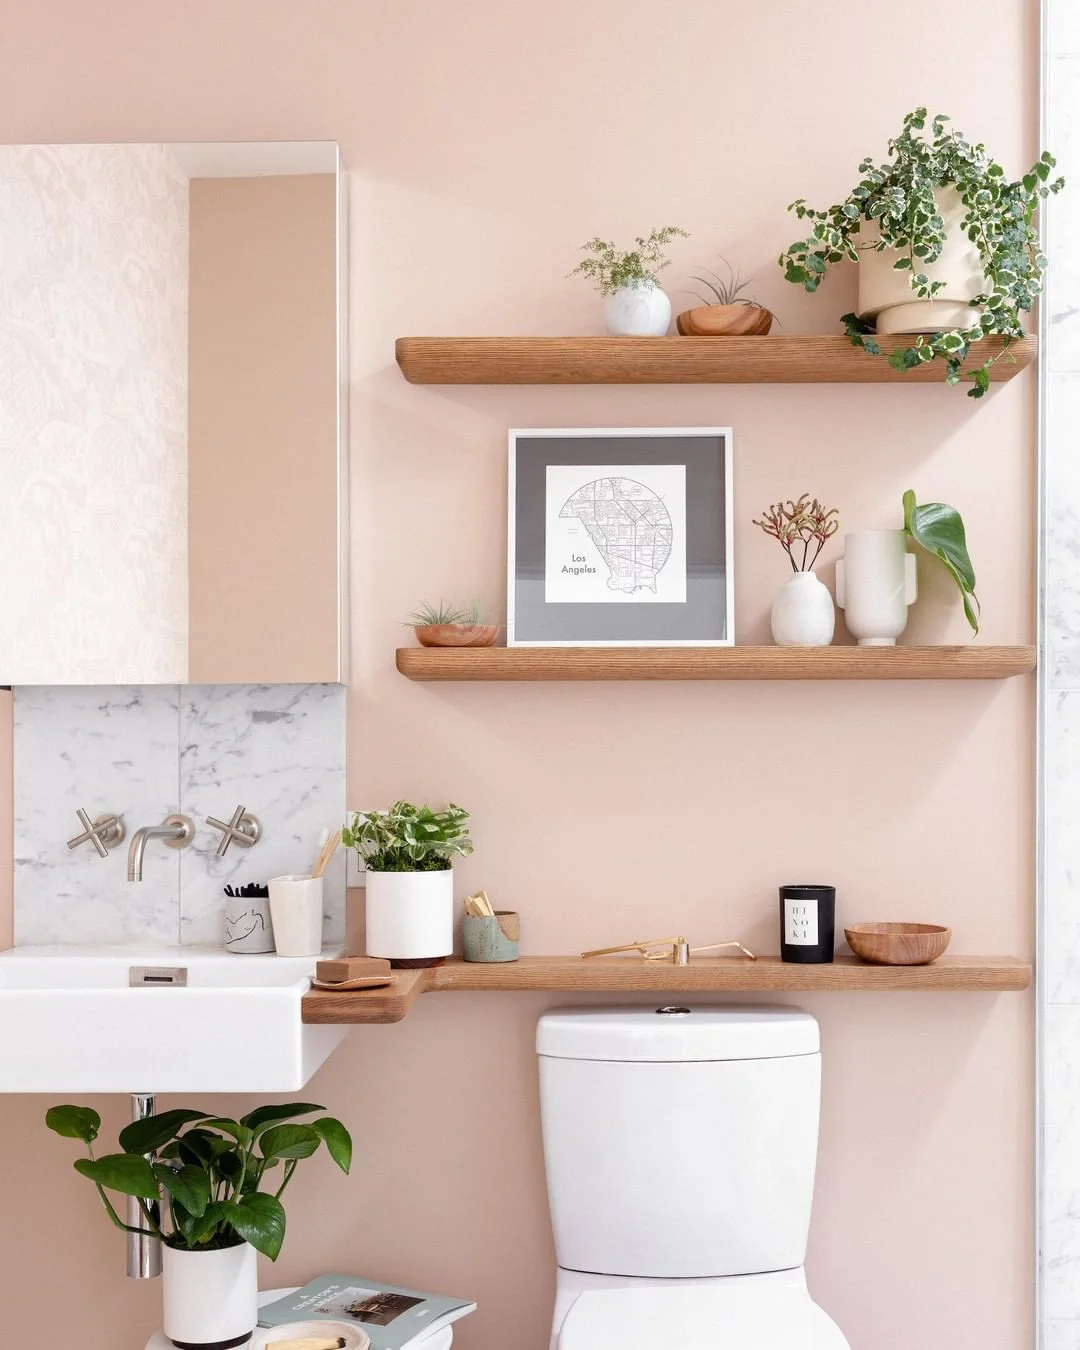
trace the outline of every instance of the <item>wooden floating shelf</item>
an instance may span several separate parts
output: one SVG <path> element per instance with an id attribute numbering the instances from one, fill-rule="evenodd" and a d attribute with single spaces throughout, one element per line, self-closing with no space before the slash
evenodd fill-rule
<path id="1" fill-rule="evenodd" d="M 669 337 L 401 337 L 396 341 L 396 359 L 405 378 L 413 384 L 512 384 L 851 383 L 944 384 L 942 362 L 928 362 L 908 371 L 895 371 L 884 357 L 871 357 L 840 335 L 705 338 Z M 1037 338 L 1028 336 L 1013 343 L 1007 353 L 990 368 L 991 381 L 1007 381 L 1032 363 L 1037 353 Z M 965 369 L 972 369 L 1003 348 L 1000 338 L 973 344 Z M 910 345 L 910 338 L 879 338 L 884 354 Z"/>
<path id="2" fill-rule="evenodd" d="M 1037 654 L 1033 646 L 971 646 L 916 647 L 876 647 L 838 646 L 798 648 L 772 646 L 603 648 L 525 647 L 501 648 L 400 648 L 395 655 L 398 672 L 415 681 L 676 681 L 699 680 L 910 680 L 971 679 L 1001 680 L 1033 671 Z"/>
<path id="3" fill-rule="evenodd" d="M 303 998 L 303 1022 L 311 1024 L 393 1023 L 402 1020 L 421 993 L 452 991 L 493 992 L 537 991 L 631 993 L 758 993 L 836 991 L 901 991 L 1016 992 L 1029 988 L 1033 970 L 1027 962 L 1008 956 L 945 956 L 927 966 L 883 966 L 866 964 L 851 956 L 839 956 L 832 964 L 800 965 L 783 963 L 779 957 L 697 959 L 687 966 L 629 958 L 582 959 L 576 956 L 525 956 L 515 963 L 466 963 L 456 958 L 426 970 L 398 972 L 393 985 L 380 990 L 344 992 L 313 990 Z"/>

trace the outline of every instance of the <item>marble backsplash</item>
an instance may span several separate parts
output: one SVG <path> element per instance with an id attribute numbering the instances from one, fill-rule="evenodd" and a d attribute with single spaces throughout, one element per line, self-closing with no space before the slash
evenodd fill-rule
<path id="1" fill-rule="evenodd" d="M 339 685 L 128 686 L 24 686 L 15 689 L 15 943 L 222 944 L 223 887 L 311 868 L 322 827 L 337 828 L 345 817 L 345 688 Z M 127 849 L 134 830 L 178 811 L 191 817 L 197 830 L 193 845 L 179 852 L 152 838 L 145 849 L 143 882 L 126 881 Z M 110 812 L 123 816 L 128 838 L 102 860 L 90 844 L 69 851 L 65 841 L 81 831 L 75 811 L 82 806 L 91 817 Z M 249 850 L 233 845 L 222 860 L 214 855 L 221 834 L 206 823 L 207 815 L 227 820 L 239 803 L 260 818 L 263 838 Z M 327 873 L 325 938 L 339 941 L 344 931 L 345 869 L 340 851 Z"/>

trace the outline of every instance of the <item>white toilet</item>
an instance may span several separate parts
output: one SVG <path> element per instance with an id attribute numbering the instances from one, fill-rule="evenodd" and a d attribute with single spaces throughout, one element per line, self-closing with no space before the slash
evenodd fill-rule
<path id="1" fill-rule="evenodd" d="M 542 1015 L 537 1032 L 545 1161 L 558 1268 L 551 1350 L 850 1350 L 847 1339 L 808 1294 L 803 1268 L 815 1175 L 820 1089 L 820 1045 L 816 1019 L 796 1009 L 655 1007 L 556 1010 Z"/>

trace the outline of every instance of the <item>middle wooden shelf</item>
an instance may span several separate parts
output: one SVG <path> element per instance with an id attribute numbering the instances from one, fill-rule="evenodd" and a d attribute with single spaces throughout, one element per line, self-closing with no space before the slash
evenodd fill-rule
<path id="1" fill-rule="evenodd" d="M 861 646 L 786 647 L 774 646 L 683 647 L 520 647 L 456 648 L 410 647 L 396 650 L 396 667 L 401 674 L 416 681 L 644 681 L 723 680 L 877 680 L 1006 679 L 1033 671 L 1037 654 L 1031 645 L 999 646 L 972 644 L 963 646 Z"/>

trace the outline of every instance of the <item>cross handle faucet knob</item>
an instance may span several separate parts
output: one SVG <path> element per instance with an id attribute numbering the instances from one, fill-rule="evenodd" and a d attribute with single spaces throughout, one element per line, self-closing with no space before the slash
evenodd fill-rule
<path id="1" fill-rule="evenodd" d="M 87 812 L 81 806 L 76 812 L 84 831 L 67 841 L 67 847 L 72 850 L 88 842 L 92 843 L 99 856 L 103 858 L 108 856 L 109 848 L 119 845 L 125 837 L 125 829 L 122 818 L 114 814 L 102 814 L 91 820 Z"/>
<path id="2" fill-rule="evenodd" d="M 225 822 L 213 817 L 207 817 L 207 823 L 223 833 L 216 850 L 217 857 L 224 857 L 232 843 L 244 848 L 252 847 L 261 838 L 262 828 L 257 817 L 247 811 L 245 806 L 238 805 L 229 821 Z"/>

